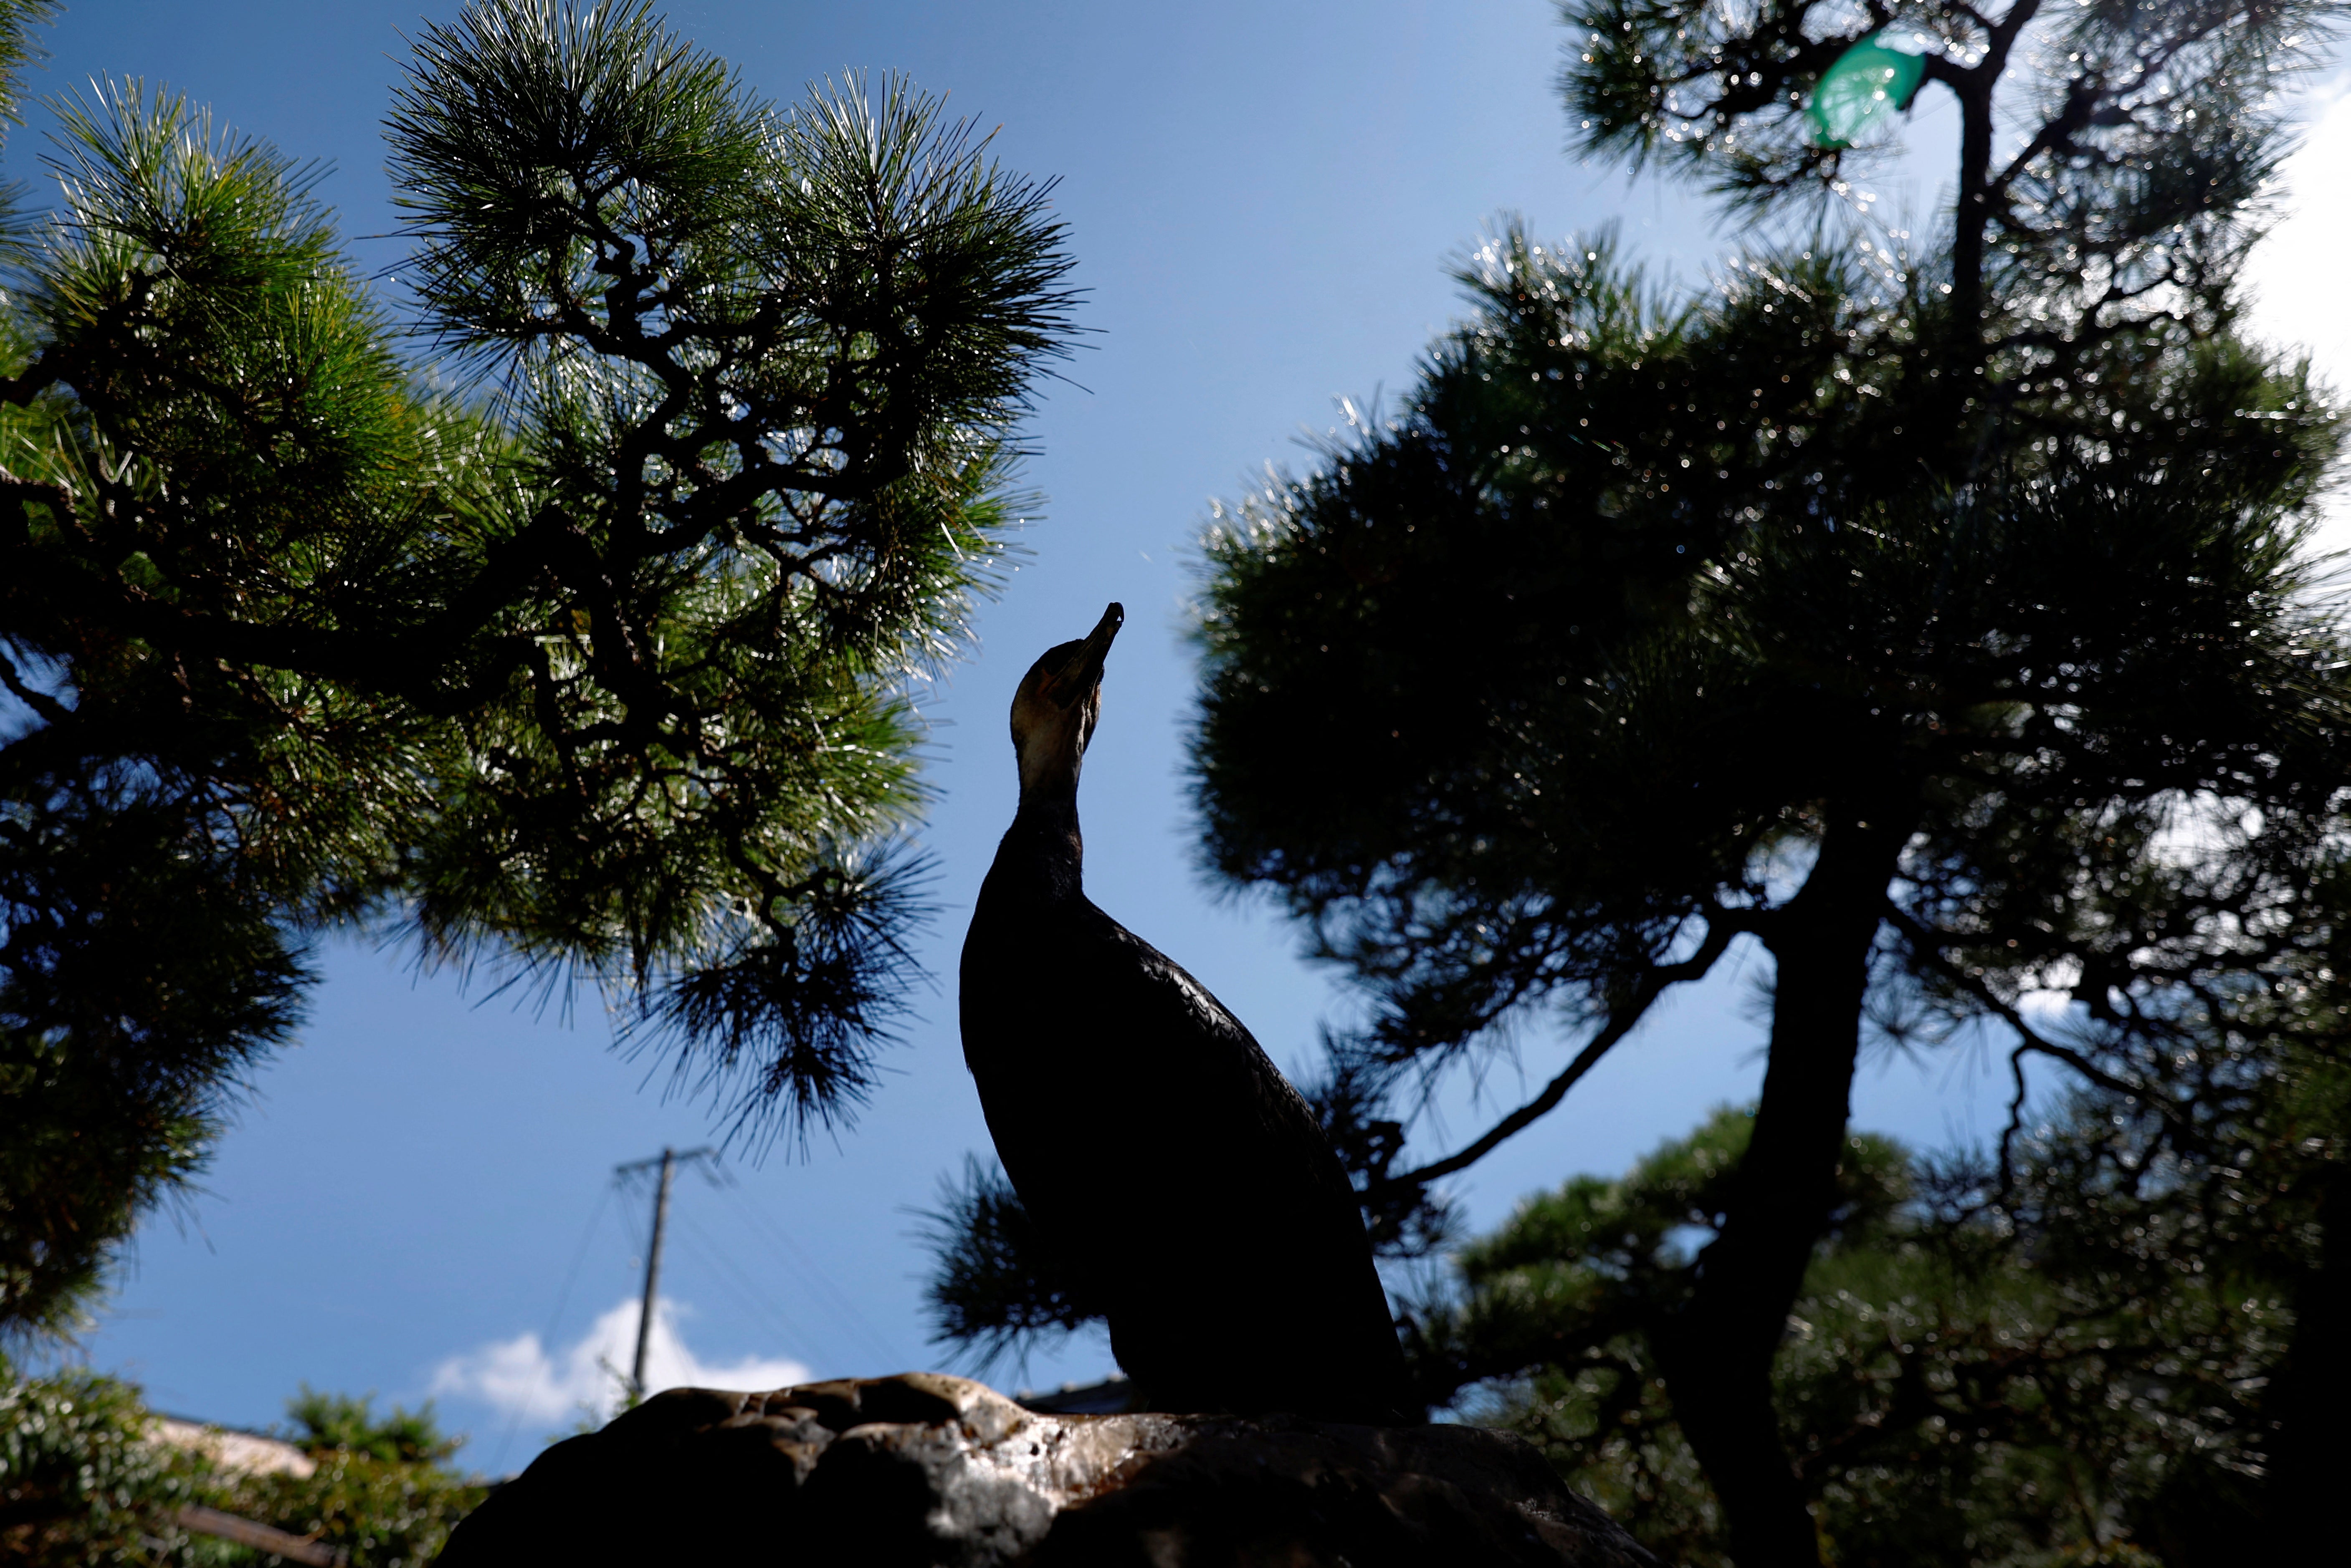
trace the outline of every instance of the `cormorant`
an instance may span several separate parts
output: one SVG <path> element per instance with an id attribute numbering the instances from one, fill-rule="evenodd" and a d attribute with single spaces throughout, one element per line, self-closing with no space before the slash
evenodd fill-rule
<path id="1" fill-rule="evenodd" d="M 1083 894 L 1077 791 L 1081 759 L 1097 720 L 1103 659 L 1124 618 L 1113 602 L 1090 636 L 1050 649 L 1022 679 L 1010 711 L 1020 786 L 1019 809 L 980 892 L 960 962 L 960 1019 L 966 1055 L 1005 1170 L 1060 1261 L 1106 1311 L 1114 1352 L 1146 1408 L 1252 1414 L 1275 1411 L 1388 1424 L 1408 1418 L 1404 1361 L 1352 1185 L 1308 1105 L 1241 1024 L 1196 979 L 1095 906 Z"/>

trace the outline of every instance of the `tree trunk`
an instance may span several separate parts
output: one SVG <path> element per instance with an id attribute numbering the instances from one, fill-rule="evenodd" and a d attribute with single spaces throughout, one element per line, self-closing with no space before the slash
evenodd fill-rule
<path id="1" fill-rule="evenodd" d="M 1677 1416 L 1723 1507 L 1738 1568 L 1817 1568 L 1823 1558 L 1804 1489 L 1780 1438 L 1771 1385 L 1772 1364 L 1788 1314 L 1835 1202 L 1870 950 L 1908 823 L 1889 811 L 1875 821 L 1848 811 L 1834 815 L 1805 886 L 1763 933 L 1778 964 L 1766 1079 L 1734 1200 L 1719 1237 L 1699 1255 L 1693 1294 L 1657 1334 L 1656 1346 Z"/>
<path id="2" fill-rule="evenodd" d="M 2275 1560 L 2290 1561 L 2309 1543 L 2338 1532 L 2339 1500 L 2332 1490 L 2351 1469 L 2351 1427 L 2344 1416 L 2351 1403 L 2351 1170 L 2331 1164 L 2319 1171 L 2316 1212 L 2320 1252 L 2317 1267 L 2294 1293 L 2295 1322 L 2290 1348 L 2272 1384 L 2276 1421 L 2263 1491 L 2262 1510 Z"/>
<path id="3" fill-rule="evenodd" d="M 1962 351 L 1949 392 L 1957 398 L 1981 390 L 1970 384 L 1981 360 L 1981 326 L 1985 248 L 1990 213 L 1987 183 L 1993 142 L 1993 128 L 1991 82 L 1970 83 L 1958 89 L 1961 107 L 1961 144 L 1952 251 L 1952 311 Z"/>

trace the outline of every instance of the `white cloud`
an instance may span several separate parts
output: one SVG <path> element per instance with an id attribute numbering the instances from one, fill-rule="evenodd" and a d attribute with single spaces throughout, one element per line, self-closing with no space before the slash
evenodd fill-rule
<path id="1" fill-rule="evenodd" d="M 2251 257 L 2244 275 L 2252 303 L 2248 322 L 2253 335 L 2278 345 L 2307 349 L 2317 373 L 2340 395 L 2351 392 L 2351 289 L 2346 287 L 2346 267 L 2351 267 L 2351 203 L 2345 200 L 2351 177 L 2351 75 L 2339 77 L 2318 93 L 2300 147 L 2280 170 L 2284 215 Z M 2322 551 L 2351 549 L 2351 498 L 2338 491 L 2327 507 L 2328 519 L 2317 543 Z"/>
<path id="2" fill-rule="evenodd" d="M 580 1339 L 551 1352 L 535 1332 L 492 1343 L 441 1362 L 432 1375 L 432 1394 L 476 1400 L 520 1418 L 546 1422 L 574 1418 L 586 1407 L 602 1418 L 618 1405 L 618 1380 L 631 1366 L 642 1305 L 630 1298 L 603 1312 Z M 647 1381 L 654 1391 L 684 1385 L 741 1390 L 766 1390 L 811 1380 L 809 1367 L 794 1360 L 752 1356 L 730 1363 L 704 1362 L 683 1342 L 676 1322 L 691 1309 L 665 1300 L 657 1308 L 647 1357 Z"/>

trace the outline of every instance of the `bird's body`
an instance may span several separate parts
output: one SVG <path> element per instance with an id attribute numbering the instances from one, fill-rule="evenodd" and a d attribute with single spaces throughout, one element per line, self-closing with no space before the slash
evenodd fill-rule
<path id="1" fill-rule="evenodd" d="M 965 1051 L 1006 1171 L 1060 1262 L 1105 1307 L 1116 1356 L 1150 1405 L 1162 1409 L 1293 1412 L 1364 1420 L 1399 1420 L 1406 1401 L 1402 1359 L 1352 1186 L 1309 1107 L 1237 1019 L 1187 973 L 1094 905 L 1083 894 L 1075 762 L 1091 733 L 1100 662 L 1119 619 L 1116 605 L 1092 639 L 1048 653 L 1022 690 L 1074 672 L 1088 687 L 1024 733 L 1019 702 L 1014 718 L 1024 778 L 1020 807 L 981 891 L 962 956 L 960 1006 Z M 1073 717 L 1070 734 L 1053 730 L 1060 714 Z"/>

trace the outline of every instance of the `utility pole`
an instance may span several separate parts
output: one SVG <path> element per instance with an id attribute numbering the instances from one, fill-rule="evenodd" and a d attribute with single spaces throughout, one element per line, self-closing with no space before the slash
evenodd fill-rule
<path id="1" fill-rule="evenodd" d="M 647 1249 L 641 1318 L 636 1341 L 631 1382 L 639 1400 L 647 1396 L 646 1364 L 656 1306 L 659 1271 L 674 1172 L 678 1165 L 700 1158 L 716 1158 L 716 1151 L 709 1146 L 680 1153 L 665 1147 L 658 1159 L 649 1159 L 618 1166 L 615 1174 L 622 1177 L 659 1166 L 650 1243 Z"/>

